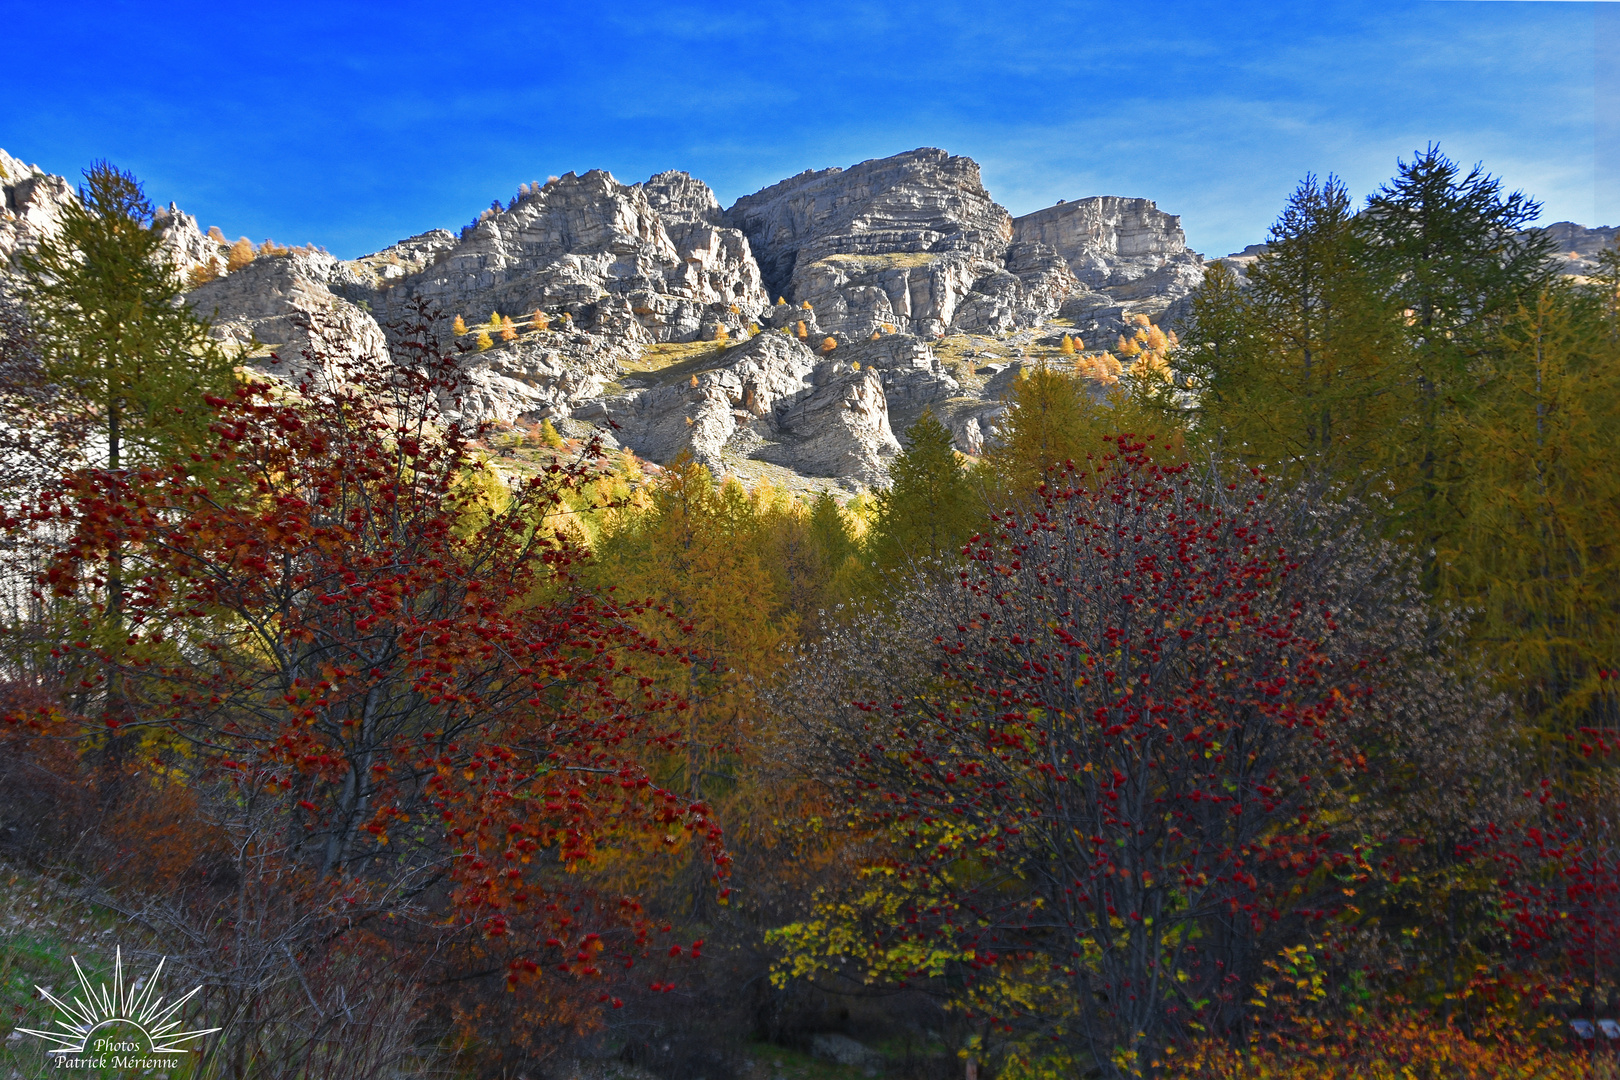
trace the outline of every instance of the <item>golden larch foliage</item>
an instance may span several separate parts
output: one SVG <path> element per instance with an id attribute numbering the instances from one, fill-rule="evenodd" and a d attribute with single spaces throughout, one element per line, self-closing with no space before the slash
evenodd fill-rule
<path id="1" fill-rule="evenodd" d="M 1074 341 L 1069 335 L 1065 334 L 1062 338 L 1060 346 L 1060 352 L 1065 355 L 1072 355 L 1076 352 Z"/>
<path id="2" fill-rule="evenodd" d="M 821 351 L 826 352 L 832 352 L 837 346 L 837 342 L 832 336 L 825 337 L 821 345 Z"/>
<path id="3" fill-rule="evenodd" d="M 458 336 L 464 335 L 469 331 L 462 315 L 459 314 L 455 316 L 452 328 L 452 333 Z"/>
<path id="4" fill-rule="evenodd" d="M 254 248 L 251 242 L 245 236 L 239 238 L 230 248 L 227 259 L 227 272 L 234 272 L 243 268 L 250 264 L 254 258 Z"/>
<path id="5" fill-rule="evenodd" d="M 492 347 L 493 343 L 492 339 L 487 329 L 481 329 L 478 334 L 476 341 L 477 348 L 481 351 L 486 350 Z"/>
<path id="6" fill-rule="evenodd" d="M 543 331 L 549 329 L 549 319 L 541 310 L 537 309 L 531 313 L 530 320 L 530 324 L 533 329 Z"/>
<path id="7" fill-rule="evenodd" d="M 806 339 L 808 335 L 807 327 L 805 322 L 801 320 L 797 323 L 796 332 L 796 336 L 801 339 Z"/>

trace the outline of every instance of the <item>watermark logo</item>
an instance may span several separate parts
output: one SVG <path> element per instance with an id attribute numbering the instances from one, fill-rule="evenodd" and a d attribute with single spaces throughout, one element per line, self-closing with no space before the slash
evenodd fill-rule
<path id="1" fill-rule="evenodd" d="M 163 997 L 155 995 L 165 961 L 161 959 L 150 978 L 126 984 L 120 948 L 116 951 L 113 979 L 95 988 L 74 957 L 73 962 L 80 986 L 66 1003 L 42 987 L 35 987 L 57 1011 L 54 1029 L 38 1030 L 19 1028 L 15 1030 L 49 1041 L 53 1046 L 48 1052 L 57 1068 L 116 1069 L 177 1069 L 182 1057 L 196 1047 L 189 1044 L 222 1029 L 183 1030 L 179 1012 L 201 989 L 200 985 L 166 1006 Z"/>

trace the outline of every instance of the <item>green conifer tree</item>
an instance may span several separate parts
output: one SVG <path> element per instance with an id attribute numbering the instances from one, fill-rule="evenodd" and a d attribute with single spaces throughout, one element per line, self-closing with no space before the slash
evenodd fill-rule
<path id="1" fill-rule="evenodd" d="M 928 411 L 906 432 L 910 446 L 890 466 L 891 488 L 877 495 L 877 515 L 864 541 L 867 563 L 879 572 L 916 569 L 954 559 L 979 520 L 979 501 L 952 443 L 951 433 Z"/>
<path id="2" fill-rule="evenodd" d="M 173 299 L 184 289 L 177 267 L 165 256 L 160 234 L 151 228 L 152 208 L 135 178 L 103 162 L 89 169 L 78 201 L 63 209 L 60 232 L 19 257 L 24 296 L 43 351 L 47 378 L 95 416 L 105 438 L 105 462 L 111 470 L 181 457 L 209 442 L 208 427 L 212 417 L 203 395 L 229 393 L 240 356 L 210 336 L 208 321 Z"/>

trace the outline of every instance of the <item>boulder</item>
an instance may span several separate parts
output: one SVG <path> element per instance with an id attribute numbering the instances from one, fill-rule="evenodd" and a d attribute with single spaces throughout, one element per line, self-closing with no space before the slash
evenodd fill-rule
<path id="1" fill-rule="evenodd" d="M 881 1069 L 884 1060 L 880 1053 L 849 1037 L 839 1034 L 819 1034 L 811 1038 L 811 1053 L 813 1057 L 842 1066 L 869 1069 Z"/>

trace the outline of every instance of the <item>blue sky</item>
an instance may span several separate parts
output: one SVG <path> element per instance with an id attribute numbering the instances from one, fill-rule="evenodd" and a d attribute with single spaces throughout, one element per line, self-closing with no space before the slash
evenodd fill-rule
<path id="1" fill-rule="evenodd" d="M 1218 255 L 1259 239 L 1303 174 L 1338 172 L 1357 196 L 1371 191 L 1428 140 L 1545 201 L 1545 219 L 1617 224 L 1620 199 L 1594 199 L 1594 40 L 1620 50 L 1620 4 L 1451 0 L 1344 3 L 1055 3 L 1050 0 L 691 3 L 602 2 L 459 6 L 450 2 L 86 3 L 7 5 L 4 28 L 13 44 L 0 67 L 0 148 L 70 177 L 99 157 L 136 172 L 156 202 L 172 201 L 230 235 L 319 245 L 351 257 L 431 227 L 458 227 L 522 182 L 602 166 L 627 183 L 676 167 L 709 181 L 724 204 L 790 174 L 931 145 L 978 159 L 989 191 L 1016 214 L 1094 193 L 1145 196 L 1182 218 L 1192 247 Z"/>

